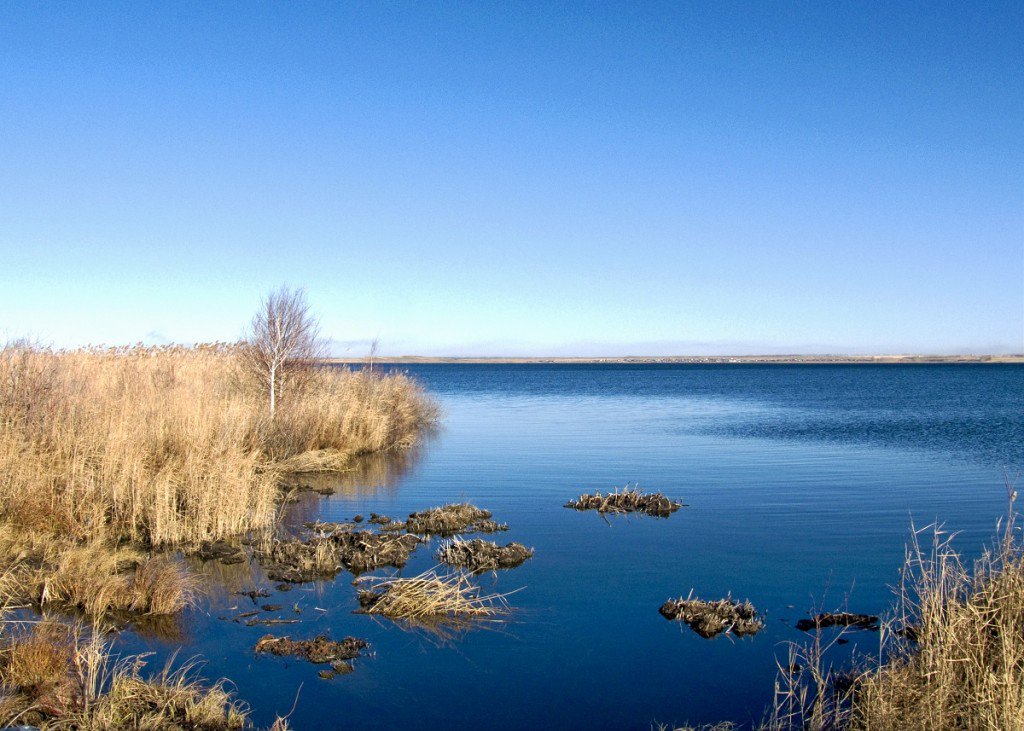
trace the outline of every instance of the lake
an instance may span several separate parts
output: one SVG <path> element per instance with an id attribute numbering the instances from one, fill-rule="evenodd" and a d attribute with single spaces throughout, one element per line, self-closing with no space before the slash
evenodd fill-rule
<path id="1" fill-rule="evenodd" d="M 202 654 L 204 677 L 229 677 L 262 726 L 295 707 L 290 721 L 295 729 L 379 728 L 520 729 L 528 728 L 649 729 L 655 723 L 757 721 L 771 701 L 777 661 L 785 658 L 787 642 L 808 638 L 792 626 L 818 608 L 882 614 L 890 606 L 911 527 L 941 522 L 964 551 L 975 555 L 993 535 L 1006 507 L 1004 470 L 1024 466 L 1024 365 L 489 365 L 402 365 L 436 395 L 444 410 L 442 427 L 414 453 L 395 461 L 374 460 L 362 475 L 342 479 L 332 497 L 306 493 L 287 519 L 339 521 L 374 512 L 397 516 L 451 501 L 471 501 L 511 527 L 490 539 L 519 541 L 537 550 L 522 567 L 478 579 L 489 591 L 510 592 L 510 621 L 445 640 L 358 613 L 351 574 L 277 593 L 254 566 L 205 565 L 210 587 L 202 605 L 186 613 L 180 638 L 126 633 L 121 650 L 156 652 L 155 665 L 180 646 L 179 659 Z M 318 666 L 253 654 L 253 645 L 267 629 L 229 620 L 255 606 L 231 592 L 256 585 L 271 588 L 270 602 L 301 623 L 270 629 L 296 637 L 351 635 L 369 640 L 373 654 L 355 661 L 355 672 L 326 681 L 317 677 Z M 692 592 L 703 598 L 749 598 L 766 616 L 766 630 L 753 637 L 703 639 L 683 624 L 665 620 L 657 611 L 664 600 Z M 687 505 L 667 519 L 577 512 L 562 505 L 584 491 L 605 490 L 628 483 L 663 492 Z M 402 574 L 408 576 L 433 567 L 435 542 L 419 548 Z M 878 651 L 878 633 L 854 632 L 843 654 Z"/>

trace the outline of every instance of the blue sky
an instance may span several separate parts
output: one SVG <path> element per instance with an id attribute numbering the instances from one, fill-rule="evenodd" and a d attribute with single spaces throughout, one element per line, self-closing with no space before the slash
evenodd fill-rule
<path id="1" fill-rule="evenodd" d="M 361 354 L 374 337 L 388 354 L 575 355 L 770 352 L 1024 352 L 1024 3 L 995 3 L 204 3 L 2 3 L 0 27 L 0 338 L 27 336 L 58 344 L 224 340 L 239 337 L 262 293 L 282 283 L 304 287 L 338 353 Z"/>

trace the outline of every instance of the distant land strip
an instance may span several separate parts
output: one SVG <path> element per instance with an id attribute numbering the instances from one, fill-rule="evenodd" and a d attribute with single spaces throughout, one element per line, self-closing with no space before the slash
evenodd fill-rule
<path id="1" fill-rule="evenodd" d="M 373 363 L 388 364 L 627 364 L 915 364 L 934 363 L 961 364 L 988 363 L 1024 363 L 1024 354 L 998 355 L 972 354 L 960 355 L 886 354 L 882 355 L 743 355 L 583 357 L 435 357 L 411 355 L 378 357 L 373 358 Z M 326 363 L 345 364 L 368 363 L 369 357 L 325 358 Z"/>

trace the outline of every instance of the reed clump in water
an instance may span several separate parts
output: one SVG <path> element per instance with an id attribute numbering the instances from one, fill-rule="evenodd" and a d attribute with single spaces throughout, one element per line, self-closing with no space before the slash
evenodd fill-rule
<path id="1" fill-rule="evenodd" d="M 96 541 L 74 543 L 50 534 L 37 534 L 26 538 L 24 531 L 13 530 L 0 537 L 0 561 L 9 568 L 12 580 L 16 582 L 19 601 L 29 602 L 42 609 L 80 610 L 95 618 L 123 612 L 151 615 L 172 615 L 192 603 L 196 594 L 196 582 L 180 561 L 160 555 L 149 556 L 129 547 L 115 547 Z"/>
<path id="2" fill-rule="evenodd" d="M 480 539 L 464 540 L 456 538 L 442 543 L 436 554 L 437 560 L 451 566 L 465 568 L 477 573 L 517 567 L 534 555 L 534 550 L 516 542 L 511 542 L 502 547 L 496 543 Z"/>
<path id="3" fill-rule="evenodd" d="M 669 599 L 658 610 L 666 619 L 682 621 L 703 638 L 712 638 L 724 632 L 740 636 L 753 635 L 764 629 L 764 623 L 753 605 L 748 601 L 741 602 L 727 598 L 711 601 L 703 600 L 693 597 L 692 592 L 687 598 Z"/>
<path id="4" fill-rule="evenodd" d="M 1013 521 L 1015 492 L 1011 494 L 1011 517 L 999 543 L 972 563 L 966 562 L 937 528 L 930 546 L 922 546 L 917 530 L 906 555 L 896 612 L 881 624 L 879 659 L 854 673 L 835 672 L 825 657 L 832 643 L 823 643 L 818 632 L 810 645 L 793 645 L 789 663 L 805 666 L 801 673 L 781 673 L 769 729 L 839 729 L 857 731 L 881 729 L 968 730 L 1024 728 L 1024 552 Z"/>
<path id="5" fill-rule="evenodd" d="M 583 494 L 574 500 L 569 500 L 564 507 L 579 510 L 595 510 L 601 513 L 623 513 L 638 512 L 657 517 L 667 517 L 682 507 L 682 503 L 670 499 L 660 492 L 650 493 L 643 493 L 637 485 L 627 485 L 621 489 L 617 489 L 607 494 L 597 492 L 593 494 Z"/>
<path id="6" fill-rule="evenodd" d="M 508 530 L 508 526 L 492 520 L 491 512 L 468 503 L 454 503 L 410 514 L 406 522 L 406 530 L 410 533 L 447 536 L 473 532 L 489 533 Z"/>
<path id="7" fill-rule="evenodd" d="M 374 533 L 369 531 L 354 531 L 341 529 L 328 534 L 317 534 L 306 540 L 273 540 L 268 549 L 257 549 L 257 553 L 270 579 L 291 583 L 301 583 L 332 578 L 344 569 L 358 575 L 384 566 L 403 567 L 421 540 L 415 536 Z"/>
<path id="8" fill-rule="evenodd" d="M 428 621 L 446 618 L 465 619 L 478 619 L 499 617 L 509 612 L 505 594 L 484 594 L 478 586 L 473 583 L 468 575 L 458 572 L 446 575 L 431 570 L 410 578 L 369 578 L 370 588 L 358 591 L 359 602 L 363 612 L 400 620 L 421 620 Z"/>

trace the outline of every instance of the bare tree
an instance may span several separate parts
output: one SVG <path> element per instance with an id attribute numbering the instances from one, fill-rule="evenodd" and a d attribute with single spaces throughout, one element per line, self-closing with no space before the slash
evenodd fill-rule
<path id="1" fill-rule="evenodd" d="M 374 363 L 379 347 L 379 338 L 375 338 L 371 343 L 367 358 L 369 372 L 373 374 Z"/>
<path id="2" fill-rule="evenodd" d="M 307 371 L 324 352 L 324 343 L 320 336 L 318 321 L 310 314 L 304 289 L 293 289 L 283 286 L 265 297 L 253 318 L 243 351 L 243 358 L 247 371 L 267 388 L 270 415 L 274 416 L 286 384 L 295 385 L 300 379 L 301 372 Z"/>

